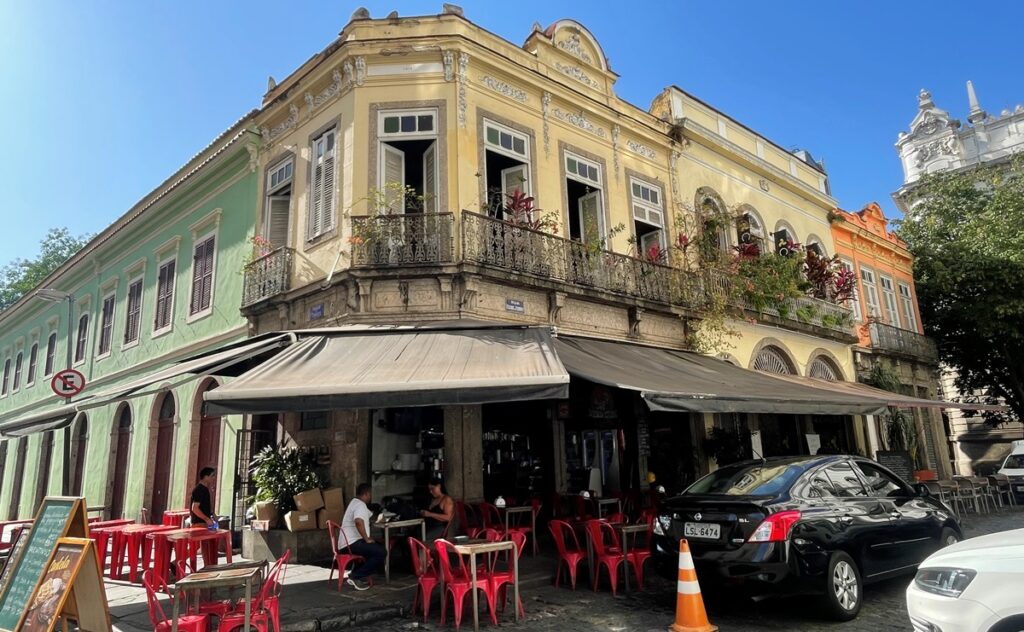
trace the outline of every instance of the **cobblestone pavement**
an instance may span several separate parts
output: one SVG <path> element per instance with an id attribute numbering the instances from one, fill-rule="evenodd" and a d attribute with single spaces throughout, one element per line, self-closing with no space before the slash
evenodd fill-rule
<path id="1" fill-rule="evenodd" d="M 528 617 L 517 628 L 535 632 L 664 632 L 674 619 L 674 585 L 653 577 L 644 592 L 613 598 L 606 589 L 595 593 L 581 585 L 576 591 L 539 584 L 524 587 L 524 603 Z M 863 632 L 879 632 L 889 630 L 911 631 L 905 608 L 904 593 L 910 577 L 906 577 L 868 586 L 865 593 L 865 602 L 858 619 L 847 623 L 829 621 L 819 614 L 813 599 L 803 598 L 778 599 L 755 603 L 749 600 L 728 600 L 708 603 L 709 619 L 724 632 L 743 632 L 749 630 L 779 630 Z M 1024 527 L 1024 511 L 1003 512 L 999 514 L 968 518 L 964 525 L 967 537 Z M 439 626 L 432 611 L 431 623 L 424 624 L 408 620 L 377 624 L 376 628 L 397 631 L 455 629 Z M 481 613 L 481 629 L 490 627 L 485 614 Z M 472 630 L 472 623 L 463 618 L 463 629 Z M 505 620 L 512 619 L 507 612 Z M 508 630 L 517 627 L 505 625 Z M 467 607 L 466 617 L 471 616 Z"/>

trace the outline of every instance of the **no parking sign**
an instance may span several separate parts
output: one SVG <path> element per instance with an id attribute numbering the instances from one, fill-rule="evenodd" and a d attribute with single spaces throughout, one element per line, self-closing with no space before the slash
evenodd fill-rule
<path id="1" fill-rule="evenodd" d="M 85 379 L 82 373 L 73 369 L 66 369 L 55 374 L 51 381 L 51 388 L 55 394 L 61 397 L 71 397 L 80 393 L 85 387 Z"/>

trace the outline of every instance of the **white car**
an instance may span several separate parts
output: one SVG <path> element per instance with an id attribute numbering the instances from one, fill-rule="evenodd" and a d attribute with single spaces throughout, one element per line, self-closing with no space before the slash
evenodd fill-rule
<path id="1" fill-rule="evenodd" d="M 922 562 L 906 593 L 908 610 L 915 632 L 1024 632 L 1024 528 L 969 539 L 941 549 Z"/>
<path id="2" fill-rule="evenodd" d="M 1005 459 L 998 473 L 1009 477 L 1010 483 L 1018 503 L 1024 502 L 1024 441 L 1019 440 L 1013 442 L 1013 446 L 1011 452 Z"/>

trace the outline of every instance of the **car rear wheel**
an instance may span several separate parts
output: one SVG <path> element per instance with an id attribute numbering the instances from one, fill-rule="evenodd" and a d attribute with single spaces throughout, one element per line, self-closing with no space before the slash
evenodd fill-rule
<path id="1" fill-rule="evenodd" d="M 842 552 L 836 552 L 831 558 L 827 575 L 827 584 L 824 604 L 829 615 L 838 620 L 847 621 L 855 618 L 861 608 L 863 588 L 861 577 L 855 561 L 847 554 Z"/>
<path id="2" fill-rule="evenodd" d="M 960 538 L 956 531 L 948 527 L 946 527 L 942 530 L 940 538 L 941 546 L 943 548 L 950 546 L 959 542 Z"/>

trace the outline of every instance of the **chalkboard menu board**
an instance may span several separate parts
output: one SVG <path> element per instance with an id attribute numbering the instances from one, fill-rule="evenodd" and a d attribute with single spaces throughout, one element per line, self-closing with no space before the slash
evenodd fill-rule
<path id="1" fill-rule="evenodd" d="M 901 478 L 906 482 L 913 483 L 913 462 L 909 453 L 901 451 L 876 451 L 875 460 Z"/>
<path id="2" fill-rule="evenodd" d="M 19 543 L 25 543 L 18 551 L 12 551 L 11 557 L 0 578 L 0 630 L 15 630 L 21 617 L 53 551 L 58 539 L 66 535 L 73 517 L 79 515 L 84 523 L 84 517 L 81 499 L 61 498 L 46 498 L 43 503 L 28 533 L 23 533 Z M 74 535 L 86 536 L 86 532 Z"/>

